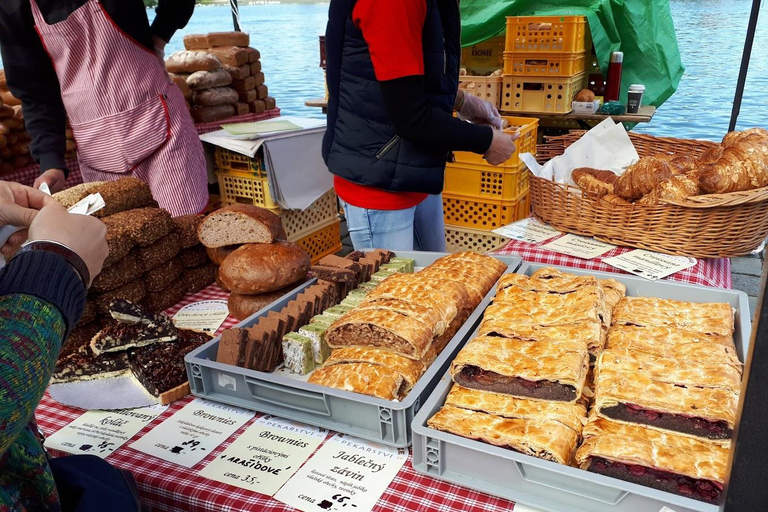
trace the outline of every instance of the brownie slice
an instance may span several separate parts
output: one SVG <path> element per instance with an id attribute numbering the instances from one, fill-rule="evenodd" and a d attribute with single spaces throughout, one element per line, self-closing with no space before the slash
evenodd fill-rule
<path id="1" fill-rule="evenodd" d="M 243 367 L 245 366 L 245 356 L 248 334 L 245 329 L 228 329 L 222 332 L 218 347 L 216 361 L 225 364 Z"/>
<path id="2" fill-rule="evenodd" d="M 364 255 L 362 251 L 352 251 L 352 252 L 346 255 L 345 258 L 349 259 L 356 262 L 360 260 Z"/>
<path id="3" fill-rule="evenodd" d="M 281 316 L 279 312 L 275 311 L 270 311 L 266 317 L 275 321 L 277 337 L 281 339 L 286 333 L 286 325 L 285 321 Z"/>
<path id="4" fill-rule="evenodd" d="M 620 403 L 615 406 L 602 408 L 599 412 L 611 419 L 646 425 L 714 440 L 728 439 L 732 437 L 733 432 L 726 421 L 713 421 L 693 415 L 681 415 L 651 410 L 631 404 Z"/>
<path id="5" fill-rule="evenodd" d="M 353 270 L 321 265 L 314 265 L 310 269 L 318 279 L 338 283 L 355 283 L 356 279 L 356 274 Z"/>
<path id="6" fill-rule="evenodd" d="M 522 378 L 505 376 L 494 372 L 488 371 L 476 366 L 469 365 L 464 367 L 454 378 L 455 382 L 463 387 L 542 400 L 549 400 L 570 402 L 577 398 L 576 387 L 547 380 L 531 381 Z"/>
<path id="7" fill-rule="evenodd" d="M 686 476 L 639 465 L 625 464 L 620 462 L 612 461 L 599 457 L 590 457 L 590 463 L 586 470 L 630 482 L 710 503 L 718 503 L 721 498 L 723 488 L 719 482 L 703 479 L 696 479 Z"/>
<path id="8" fill-rule="evenodd" d="M 384 249 L 375 249 L 370 251 L 365 254 L 366 257 L 372 257 L 378 260 L 381 264 L 388 263 L 391 258 L 395 256 L 394 252 Z"/>
<path id="9" fill-rule="evenodd" d="M 131 348 L 136 348 L 154 344 L 172 342 L 178 340 L 178 333 L 173 325 L 164 325 L 160 324 L 146 325 L 139 323 L 134 324 L 115 322 L 99 332 L 91 341 L 91 349 L 95 355 L 106 353 L 126 351 Z"/>
<path id="10" fill-rule="evenodd" d="M 146 311 L 139 306 L 128 300 L 122 299 L 114 299 L 109 306 L 109 312 L 112 318 L 116 321 L 131 324 L 155 325 L 156 324 L 163 325 L 170 328 L 173 327 L 170 321 L 166 315 L 153 313 Z"/>
<path id="11" fill-rule="evenodd" d="M 128 373 L 129 367 L 128 354 L 124 352 L 108 354 L 96 355 L 90 350 L 75 350 L 59 358 L 51 380 L 51 384 L 79 381 L 83 381 L 117 377 Z"/>
<path id="12" fill-rule="evenodd" d="M 151 395 L 158 397 L 163 393 L 188 382 L 184 358 L 188 353 L 209 341 L 211 337 L 207 334 L 185 329 L 179 329 L 179 342 L 158 344 L 134 350 L 129 355 L 130 368 L 134 376 Z"/>

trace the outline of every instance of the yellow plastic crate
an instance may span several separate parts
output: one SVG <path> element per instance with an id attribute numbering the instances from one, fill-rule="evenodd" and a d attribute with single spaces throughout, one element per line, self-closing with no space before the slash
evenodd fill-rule
<path id="1" fill-rule="evenodd" d="M 483 75 L 488 75 L 501 68 L 503 63 L 503 54 L 505 47 L 505 36 L 498 36 L 484 41 L 474 45 L 462 48 L 461 59 L 461 67 L 467 69 L 470 74 Z"/>
<path id="2" fill-rule="evenodd" d="M 459 87 L 466 94 L 472 95 L 489 102 L 498 108 L 500 104 L 502 85 L 502 78 L 499 76 L 467 76 L 459 76 Z"/>
<path id="3" fill-rule="evenodd" d="M 457 163 L 447 164 L 446 168 L 443 192 L 445 193 L 482 199 L 490 199 L 514 201 L 524 194 L 528 194 L 529 186 L 528 170 L 521 162 L 515 170 L 503 167 L 495 167 L 487 164 L 482 166 L 478 165 Z"/>
<path id="4" fill-rule="evenodd" d="M 515 201 L 491 200 L 479 200 L 474 198 L 442 193 L 445 225 L 473 228 L 479 230 L 490 231 L 524 218 L 528 216 L 530 211 L 530 194 L 526 194 Z"/>
<path id="5" fill-rule="evenodd" d="M 588 36 L 588 28 L 585 16 L 524 16 L 520 17 L 507 17 L 507 24 L 505 50 L 509 52 L 582 52 L 589 49 Z"/>
<path id="6" fill-rule="evenodd" d="M 572 101 L 577 92 L 582 89 L 588 75 L 584 72 L 572 77 L 503 77 L 503 86 L 501 104 L 501 110 L 505 112 L 516 112 L 562 114 L 569 113 L 572 109 Z"/>
<path id="7" fill-rule="evenodd" d="M 216 172 L 242 172 L 251 173 L 254 177 L 267 178 L 266 169 L 260 152 L 253 158 L 216 146 L 214 159 Z"/>
<path id="8" fill-rule="evenodd" d="M 505 131 L 517 131 L 519 134 L 516 144 L 517 149 L 506 163 L 499 166 L 493 166 L 489 164 L 484 160 L 483 155 L 469 152 L 454 152 L 454 161 L 459 164 L 469 164 L 487 167 L 490 170 L 496 170 L 503 169 L 509 171 L 516 171 L 522 162 L 519 158 L 520 153 L 526 153 L 536 154 L 538 119 L 523 117 L 501 116 L 509 123 L 509 127 Z"/>
<path id="9" fill-rule="evenodd" d="M 289 239 L 296 238 L 300 238 L 315 231 L 318 227 L 327 225 L 330 222 L 338 219 L 338 200 L 334 190 L 330 189 L 308 207 L 303 210 L 282 210 L 280 214 L 283 226 Z"/>
<path id="10" fill-rule="evenodd" d="M 508 243 L 509 239 L 491 232 L 453 226 L 445 226 L 446 251 L 450 253 L 469 251 L 480 253 L 485 253 L 494 251 L 502 248 Z"/>
<path id="11" fill-rule="evenodd" d="M 503 72 L 505 76 L 549 76 L 570 77 L 585 71 L 587 64 L 587 52 L 554 54 L 540 53 L 508 52 L 504 52 L 504 63 Z"/>
<path id="12" fill-rule="evenodd" d="M 288 238 L 300 246 L 309 253 L 313 265 L 325 256 L 339 252 L 342 248 L 340 232 L 340 220 L 336 219 L 328 222 L 314 231 L 304 236 L 297 238 L 289 236 Z"/>
<path id="13" fill-rule="evenodd" d="M 223 172 L 216 171 L 222 202 L 228 204 L 241 203 L 250 204 L 271 210 L 277 214 L 281 212 L 278 204 L 273 199 L 270 192 L 268 181 L 266 177 L 256 177 L 250 172 L 231 171 Z"/>

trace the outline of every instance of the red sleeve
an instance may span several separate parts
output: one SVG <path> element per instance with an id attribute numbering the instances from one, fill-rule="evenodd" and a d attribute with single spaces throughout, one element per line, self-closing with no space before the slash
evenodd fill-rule
<path id="1" fill-rule="evenodd" d="M 358 0 L 353 11 L 353 20 L 360 29 L 368 45 L 377 80 L 382 81 L 391 80 L 404 77 L 424 74 L 424 64 L 422 40 L 422 31 L 426 16 L 426 0 Z"/>

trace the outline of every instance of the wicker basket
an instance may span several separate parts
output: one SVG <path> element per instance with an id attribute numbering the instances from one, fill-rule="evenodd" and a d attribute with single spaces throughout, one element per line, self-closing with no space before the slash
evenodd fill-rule
<path id="1" fill-rule="evenodd" d="M 578 188 L 531 176 L 530 187 L 532 209 L 535 216 L 561 231 L 594 237 L 599 240 L 618 245 L 640 248 L 669 254 L 703 258 L 733 257 L 746 254 L 758 247 L 768 237 L 768 187 L 744 192 L 696 196 L 683 201 L 665 201 L 665 204 L 651 206 L 631 205 L 615 205 L 583 192 Z M 640 156 L 669 153 L 699 155 L 715 144 L 711 142 L 657 137 L 640 134 L 629 134 Z M 536 149 L 539 155 L 547 159 L 560 155 L 571 144 L 580 138 L 585 132 L 575 131 L 566 135 L 550 138 Z"/>

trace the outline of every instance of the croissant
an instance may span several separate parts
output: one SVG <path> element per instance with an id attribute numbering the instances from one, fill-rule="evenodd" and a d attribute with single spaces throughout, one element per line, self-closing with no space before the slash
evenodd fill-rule
<path id="1" fill-rule="evenodd" d="M 722 155 L 725 148 L 721 145 L 717 145 L 704 152 L 698 159 L 697 162 L 698 165 L 715 163 Z"/>
<path id="2" fill-rule="evenodd" d="M 639 200 L 637 204 L 650 205 L 660 204 L 662 199 L 667 200 L 675 200 L 680 201 L 692 196 L 698 195 L 700 191 L 698 180 L 696 173 L 692 173 L 687 175 L 676 175 L 672 176 L 655 187 L 650 193 Z"/>
<path id="3" fill-rule="evenodd" d="M 681 156 L 676 156 L 669 161 L 669 165 L 673 168 L 673 174 L 684 174 L 693 171 L 697 168 L 698 162 L 696 158 L 692 156 L 688 155 L 679 155 Z"/>
<path id="4" fill-rule="evenodd" d="M 614 193 L 614 184 L 617 179 L 617 175 L 611 171 L 583 167 L 572 170 L 571 178 L 582 190 L 596 194 L 600 197 Z"/>
<path id="5" fill-rule="evenodd" d="M 618 196 L 612 194 L 608 194 L 604 196 L 603 195 L 602 200 L 615 205 L 631 205 L 631 203 Z"/>
<path id="6" fill-rule="evenodd" d="M 619 196 L 627 200 L 632 201 L 639 199 L 648 194 L 660 183 L 678 172 L 676 168 L 672 166 L 666 161 L 669 157 L 656 157 L 655 156 L 642 158 L 628 168 L 626 172 L 617 179 L 614 185 L 614 193 Z"/>
<path id="7" fill-rule="evenodd" d="M 732 145 L 725 147 L 720 158 L 713 163 L 703 165 L 699 167 L 699 182 L 702 192 L 714 194 L 749 190 L 763 187 L 768 185 L 768 137 L 762 137 L 759 133 L 753 132 L 752 134 L 736 138 Z"/>
<path id="8" fill-rule="evenodd" d="M 722 146 L 725 148 L 730 147 L 746 139 L 755 140 L 768 138 L 768 130 L 756 127 L 739 132 L 735 131 L 727 133 L 722 140 Z"/>

